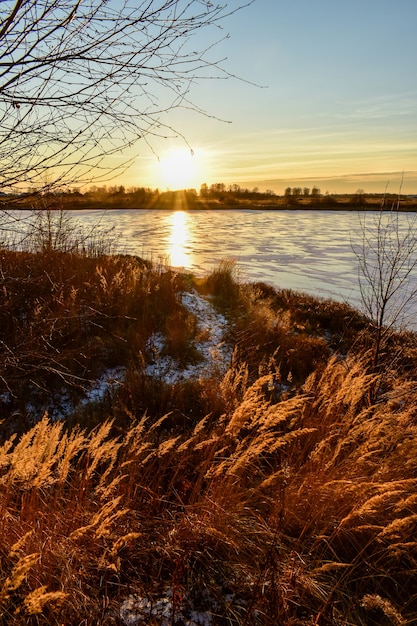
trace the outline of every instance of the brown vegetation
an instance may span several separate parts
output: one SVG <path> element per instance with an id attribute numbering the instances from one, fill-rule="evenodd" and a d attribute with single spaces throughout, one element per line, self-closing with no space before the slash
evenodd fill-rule
<path id="1" fill-rule="evenodd" d="M 240 208 L 282 210 L 295 209 L 360 211 L 365 210 L 389 210 L 394 206 L 400 211 L 416 212 L 417 202 L 415 196 L 381 193 L 366 194 L 361 190 L 353 194 L 322 194 L 319 189 L 288 188 L 282 196 L 271 190 L 261 191 L 257 188 L 250 190 L 235 184 L 227 186 L 221 182 L 210 186 L 203 184 L 199 191 L 192 189 L 176 191 L 162 191 L 155 189 L 141 187 L 107 186 L 93 186 L 82 192 L 77 188 L 65 190 L 58 193 L 46 192 L 42 194 L 35 188 L 26 194 L 16 195 L 0 195 L 0 210 L 21 209 L 31 209 L 43 204 L 54 209 L 76 210 L 89 209 L 149 209 L 176 210 L 180 208 L 192 210 L 217 209 L 236 209 Z"/>
<path id="2" fill-rule="evenodd" d="M 372 334 L 366 320 L 346 305 L 261 285 L 240 285 L 227 261 L 203 281 L 147 265 L 137 258 L 56 252 L 3 252 L 0 257 L 2 300 L 0 320 L 3 441 L 0 451 L 0 624 L 163 625 L 352 625 L 413 624 L 417 619 L 415 526 L 417 518 L 416 336 L 393 335 L 379 372 L 371 371 Z M 196 325 L 179 294 L 192 288 L 212 297 L 213 304 L 228 315 L 230 326 L 226 339 L 236 347 L 227 373 L 210 368 L 198 377 L 173 383 L 147 376 L 145 365 L 151 358 L 148 339 L 157 331 L 166 337 L 165 349 L 175 358 L 195 362 Z M 89 382 L 114 365 L 126 368 L 122 383 L 103 400 L 56 421 L 39 412 L 27 423 L 28 407 L 39 407 L 64 389 L 80 398 Z M 7 432 L 6 425 L 18 411 L 22 419 L 18 433 Z M 369 387 L 378 388 L 374 404 L 369 405 Z"/>

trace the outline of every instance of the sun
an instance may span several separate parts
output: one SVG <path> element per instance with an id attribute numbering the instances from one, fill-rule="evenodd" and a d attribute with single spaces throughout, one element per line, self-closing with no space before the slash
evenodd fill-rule
<path id="1" fill-rule="evenodd" d="M 195 188 L 199 188 L 203 181 L 202 155 L 188 148 L 175 148 L 161 155 L 157 164 L 157 172 L 158 186 L 164 189 L 177 190 Z"/>

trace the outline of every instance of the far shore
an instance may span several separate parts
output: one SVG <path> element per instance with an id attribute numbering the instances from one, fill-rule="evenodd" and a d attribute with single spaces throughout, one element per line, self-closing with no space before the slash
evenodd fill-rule
<path id="1" fill-rule="evenodd" d="M 207 189 L 201 189 L 199 193 L 195 190 L 167 191 L 163 192 L 142 188 L 133 188 L 127 190 L 123 187 L 109 188 L 105 187 L 99 188 L 93 187 L 88 191 L 82 193 L 76 189 L 56 192 L 43 193 L 35 190 L 30 193 L 18 195 L 0 194 L 0 210 L 183 210 L 269 210 L 273 211 L 288 210 L 370 211 L 375 210 L 410 212 L 417 212 L 417 195 L 369 194 L 359 191 L 355 194 L 322 194 L 315 190 L 311 190 L 288 189 L 283 196 L 268 192 L 251 191 L 233 187 L 227 189 L 220 184 Z"/>

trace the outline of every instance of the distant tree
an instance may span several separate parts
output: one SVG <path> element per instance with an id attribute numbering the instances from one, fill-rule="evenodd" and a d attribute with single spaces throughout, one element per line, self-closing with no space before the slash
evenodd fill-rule
<path id="1" fill-rule="evenodd" d="M 209 191 L 208 187 L 206 183 L 203 183 L 200 188 L 200 196 L 202 197 L 206 197 L 209 195 Z"/>
<path id="2" fill-rule="evenodd" d="M 301 188 L 296 187 L 292 188 L 288 187 L 285 191 L 285 194 L 284 194 L 287 206 L 289 206 L 293 207 L 298 206 L 299 202 L 299 198 L 301 193 Z"/>
<path id="3" fill-rule="evenodd" d="M 352 205 L 353 205 L 360 208 L 363 208 L 366 204 L 365 194 L 363 189 L 358 189 L 354 195 L 353 194 L 350 201 Z"/>
<path id="4" fill-rule="evenodd" d="M 320 189 L 316 187 L 313 187 L 311 191 L 311 196 L 316 198 L 316 197 L 320 196 Z"/>
<path id="5" fill-rule="evenodd" d="M 213 2 L 204 0 L 2 0 L 0 10 L 0 190 L 43 189 L 74 181 L 83 182 L 108 178 L 109 169 L 116 175 L 120 174 L 136 157 L 111 159 L 143 138 L 147 143 L 155 136 L 164 137 L 174 132 L 167 115 L 171 110 L 184 105 L 191 108 L 190 87 L 198 78 L 211 78 L 229 75 L 211 53 L 219 35 L 201 34 L 202 30 L 216 32 L 223 21 L 242 7 L 238 2 Z"/>
<path id="6" fill-rule="evenodd" d="M 304 187 L 303 190 L 303 195 L 304 197 L 308 197 L 310 194 L 310 188 L 306 187 Z"/>
<path id="7" fill-rule="evenodd" d="M 215 183 L 210 186 L 210 189 L 211 195 L 217 196 L 222 195 L 226 192 L 226 187 L 224 183 Z"/>

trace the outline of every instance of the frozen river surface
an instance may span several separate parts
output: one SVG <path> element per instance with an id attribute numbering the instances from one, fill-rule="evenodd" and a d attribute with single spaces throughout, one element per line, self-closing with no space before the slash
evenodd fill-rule
<path id="1" fill-rule="evenodd" d="M 361 309 L 361 301 L 358 277 L 358 260 L 353 250 L 362 246 L 364 217 L 353 211 L 289 210 L 202 210 L 184 211 L 138 210 L 74 211 L 74 218 L 86 226 L 98 225 L 102 229 L 111 228 L 117 252 L 135 254 L 147 259 L 190 270 L 198 275 L 206 274 L 215 268 L 221 260 L 236 260 L 238 276 L 242 281 L 263 281 L 276 287 L 302 291 L 318 296 L 347 302 Z M 401 229 L 410 229 L 410 224 L 416 219 L 415 214 L 399 214 Z M 369 222 L 375 219 L 370 212 Z"/>
<path id="2" fill-rule="evenodd" d="M 213 211 L 180 211 L 116 210 L 101 213 L 97 211 L 85 211 L 74 214 L 85 223 L 99 222 L 102 227 L 113 227 L 118 251 L 139 255 L 157 262 L 167 262 L 172 266 L 187 268 L 198 274 L 204 274 L 213 269 L 221 260 L 236 259 L 239 277 L 244 281 L 264 281 L 276 287 L 308 292 L 316 295 L 348 301 L 356 305 L 360 303 L 358 283 L 357 260 L 351 244 L 360 243 L 361 235 L 359 216 L 354 212 L 326 211 L 217 210 Z"/>

